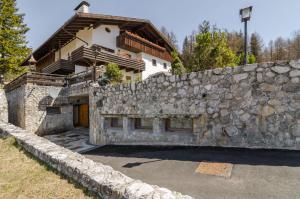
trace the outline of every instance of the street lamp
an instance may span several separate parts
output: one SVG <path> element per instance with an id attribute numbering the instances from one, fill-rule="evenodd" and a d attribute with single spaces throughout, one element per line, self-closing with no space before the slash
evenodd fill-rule
<path id="1" fill-rule="evenodd" d="M 101 48 L 100 48 L 96 46 L 92 46 L 92 47 L 94 54 L 93 70 L 93 82 L 96 82 L 97 78 L 96 80 L 96 71 L 97 59 L 97 55 L 98 57 L 101 51 Z"/>
<path id="2" fill-rule="evenodd" d="M 240 10 L 240 13 L 241 21 L 244 22 L 244 36 L 245 34 L 244 43 L 244 65 L 248 64 L 247 63 L 247 23 L 250 19 L 251 18 L 252 10 L 253 7 L 251 5 L 250 7 L 244 8 Z"/>
<path id="3" fill-rule="evenodd" d="M 36 70 L 36 64 L 37 62 L 34 57 L 33 54 L 31 54 L 30 59 L 28 61 L 29 65 L 29 69 L 31 72 L 35 72 Z"/>

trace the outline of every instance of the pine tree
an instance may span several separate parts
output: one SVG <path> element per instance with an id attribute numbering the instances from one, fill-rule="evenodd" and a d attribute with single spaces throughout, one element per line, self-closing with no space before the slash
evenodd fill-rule
<path id="1" fill-rule="evenodd" d="M 205 33 L 210 32 L 211 28 L 210 22 L 206 20 L 204 20 L 198 27 L 198 33 L 201 34 Z"/>
<path id="2" fill-rule="evenodd" d="M 172 63 L 171 70 L 172 74 L 179 75 L 181 75 L 185 73 L 186 71 L 186 70 L 180 58 L 178 53 L 174 51 L 173 53 L 172 51 L 172 57 L 173 61 Z"/>
<path id="3" fill-rule="evenodd" d="M 294 36 L 292 44 L 293 46 L 294 55 L 294 59 L 300 59 L 300 31 L 298 31 L 294 33 Z"/>
<path id="4" fill-rule="evenodd" d="M 228 44 L 229 47 L 235 54 L 240 55 L 243 51 L 244 50 L 243 47 L 244 43 L 243 40 L 244 42 L 243 33 L 241 32 L 226 32 L 227 36 Z"/>
<path id="5" fill-rule="evenodd" d="M 250 40 L 250 46 L 251 54 L 255 57 L 257 62 L 261 62 L 262 60 L 262 53 L 261 55 L 262 47 L 262 40 L 260 36 L 259 37 L 258 33 L 252 33 Z"/>
<path id="6" fill-rule="evenodd" d="M 168 40 L 176 49 L 177 51 L 178 49 L 178 41 L 175 33 L 172 31 L 169 32 L 166 28 L 167 27 L 162 26 L 161 29 L 161 31 L 163 34 Z"/>
<path id="7" fill-rule="evenodd" d="M 286 44 L 285 40 L 281 37 L 280 37 L 276 39 L 274 43 L 275 59 L 276 60 L 282 60 L 286 59 Z"/>
<path id="8" fill-rule="evenodd" d="M 272 61 L 274 60 L 274 46 L 273 48 L 274 44 L 272 43 L 274 43 L 272 39 L 269 43 L 269 53 L 270 51 L 269 56 L 269 60 Z"/>
<path id="9" fill-rule="evenodd" d="M 212 68 L 228 66 L 234 66 L 238 63 L 235 62 L 238 60 L 235 54 L 228 46 L 226 33 L 224 32 L 217 31 L 215 32 L 210 32 L 199 34 L 196 37 L 196 45 L 193 54 L 193 61 L 194 61 L 192 70 L 195 71 L 203 70 Z"/>
<path id="10" fill-rule="evenodd" d="M 16 7 L 16 0 L 1 0 L 0 3 L 0 74 L 11 73 L 17 73 L 23 70 L 23 68 L 19 66 L 26 56 L 30 53 L 30 49 L 26 47 L 27 43 L 25 37 L 26 32 L 29 30 L 23 20 L 24 15 L 18 14 L 18 10 Z"/>
<path id="11" fill-rule="evenodd" d="M 186 69 L 187 67 L 188 71 L 190 67 L 191 67 L 193 58 L 193 46 L 192 48 L 193 44 L 192 41 L 186 36 L 183 43 L 182 51 L 182 55 L 183 63 Z"/>

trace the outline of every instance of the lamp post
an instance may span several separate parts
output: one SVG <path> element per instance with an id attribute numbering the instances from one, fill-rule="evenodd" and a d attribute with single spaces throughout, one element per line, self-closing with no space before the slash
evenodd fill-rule
<path id="1" fill-rule="evenodd" d="M 97 61 L 97 57 L 100 53 L 101 52 L 101 48 L 96 47 L 98 46 L 93 46 L 92 48 L 94 52 L 94 56 L 93 69 L 93 82 L 96 82 L 97 78 L 96 80 L 96 69 Z"/>
<path id="2" fill-rule="evenodd" d="M 241 21 L 244 22 L 244 37 L 245 35 L 244 42 L 244 65 L 248 64 L 247 63 L 247 42 L 248 44 L 247 39 L 247 22 L 250 20 L 252 12 L 253 7 L 251 5 L 250 7 L 244 8 L 240 10 L 240 13 Z"/>
<path id="3" fill-rule="evenodd" d="M 29 67 L 30 72 L 35 72 L 36 70 L 36 64 L 37 62 L 34 57 L 32 53 L 31 56 L 29 60 L 28 59 Z"/>

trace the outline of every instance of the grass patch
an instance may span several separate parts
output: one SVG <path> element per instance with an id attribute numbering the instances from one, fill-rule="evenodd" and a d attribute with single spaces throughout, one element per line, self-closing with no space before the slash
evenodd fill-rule
<path id="1" fill-rule="evenodd" d="M 16 142 L 14 138 L 8 138 L 6 139 L 0 139 L 0 198 L 4 198 L 8 199 L 12 198 L 27 198 L 38 199 L 42 198 L 48 199 L 52 198 L 59 199 L 70 198 L 83 199 L 96 198 L 86 190 L 71 180 L 64 177 L 47 165 L 36 159 L 28 153 L 21 149 L 21 148 Z"/>

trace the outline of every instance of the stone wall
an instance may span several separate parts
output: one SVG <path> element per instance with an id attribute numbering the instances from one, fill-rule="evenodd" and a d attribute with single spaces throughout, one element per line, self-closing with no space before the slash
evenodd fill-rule
<path id="1" fill-rule="evenodd" d="M 66 89 L 62 88 L 62 87 L 44 86 L 30 84 L 26 84 L 16 89 L 6 93 L 9 107 L 9 122 L 36 134 L 43 135 L 52 133 L 56 133 L 68 130 L 73 128 L 73 109 L 72 105 L 68 104 L 67 94 Z M 60 113 L 51 113 L 47 112 L 47 107 L 57 107 L 59 112 Z"/>
<path id="2" fill-rule="evenodd" d="M 12 91 L 6 93 L 6 97 L 8 106 L 8 121 L 13 124 L 20 127 L 24 128 L 25 126 L 25 85 L 21 85 L 23 86 L 19 87 Z"/>
<path id="3" fill-rule="evenodd" d="M 19 145 L 20 145 L 27 151 L 40 160 L 51 166 L 53 168 L 72 179 L 90 191 L 95 193 L 99 198 L 108 199 L 192 199 L 192 198 L 170 190 L 156 186 L 150 185 L 137 180 L 132 179 L 108 166 L 98 163 L 92 161 L 79 154 L 59 146 L 43 138 L 37 136 L 17 127 L 0 121 L 0 137 L 4 137 L 11 136 L 15 137 Z"/>
<path id="4" fill-rule="evenodd" d="M 8 106 L 6 97 L 5 92 L 5 91 L 0 88 L 0 120 L 6 122 L 8 122 Z M 0 85 L 1 87 L 1 83 Z"/>
<path id="5" fill-rule="evenodd" d="M 141 82 L 119 85 L 102 87 L 92 86 L 90 93 L 90 105 L 91 109 L 90 116 L 91 124 L 90 139 L 93 144 L 140 144 L 163 145 L 186 145 L 261 148 L 300 149 L 300 61 L 294 61 L 290 62 L 264 63 L 237 67 L 233 68 L 229 67 L 188 74 L 181 76 L 171 76 L 164 74 L 160 74 Z M 153 121 L 153 129 L 140 129 L 136 127 L 139 122 L 140 118 L 147 118 Z M 123 126 L 118 128 L 112 126 L 111 118 L 122 118 Z M 178 124 L 174 125 L 178 119 L 182 120 L 183 125 Z M 171 129 L 172 123 L 175 128 Z"/>

